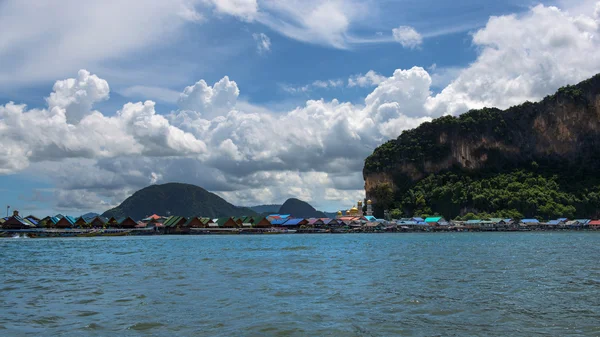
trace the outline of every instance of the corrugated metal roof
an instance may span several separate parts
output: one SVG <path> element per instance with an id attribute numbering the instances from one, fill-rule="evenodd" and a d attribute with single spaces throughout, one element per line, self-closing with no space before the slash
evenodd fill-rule
<path id="1" fill-rule="evenodd" d="M 293 219 L 289 219 L 282 225 L 286 226 L 293 225 L 297 225 L 301 222 L 305 220 L 306 219 L 300 218 L 291 218 Z"/>
<path id="2" fill-rule="evenodd" d="M 535 219 L 522 219 L 521 222 L 524 223 L 539 223 L 539 220 Z"/>
<path id="3" fill-rule="evenodd" d="M 174 226 L 182 220 L 183 218 L 179 216 L 171 216 L 163 223 L 165 227 L 172 227 Z"/>
<path id="4" fill-rule="evenodd" d="M 287 221 L 286 219 L 274 218 L 270 221 L 272 225 L 282 225 Z"/>

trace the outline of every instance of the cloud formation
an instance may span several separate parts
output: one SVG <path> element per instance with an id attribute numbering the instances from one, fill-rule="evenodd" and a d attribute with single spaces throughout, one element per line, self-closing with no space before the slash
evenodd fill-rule
<path id="1" fill-rule="evenodd" d="M 310 100 L 290 111 L 276 113 L 263 108 L 250 109 L 239 101 L 240 91 L 236 82 L 226 76 L 212 85 L 202 80 L 185 88 L 179 96 L 177 110 L 158 113 L 152 101 L 126 103 L 115 115 L 94 110 L 94 104 L 109 98 L 109 87 L 106 81 L 82 69 L 75 78 L 57 82 L 47 100 L 47 109 L 32 109 L 10 102 L 0 106 L 0 150 L 6 155 L 0 158 L 0 173 L 37 172 L 53 178 L 59 191 L 76 191 L 83 196 L 93 193 L 102 201 L 111 204 L 121 201 L 127 193 L 151 183 L 178 181 L 194 183 L 215 191 L 237 204 L 274 203 L 290 196 L 300 197 L 316 204 L 342 204 L 361 197 L 362 191 L 361 171 L 364 159 L 377 146 L 388 139 L 397 137 L 401 131 L 444 114 L 457 114 L 485 106 L 507 107 L 525 100 L 537 100 L 568 83 L 576 83 L 600 71 L 599 21 L 596 16 L 572 15 L 556 8 L 539 5 L 524 15 L 511 15 L 491 18 L 485 27 L 473 35 L 473 43 L 478 49 L 478 58 L 466 68 L 453 71 L 455 77 L 438 95 L 431 94 L 432 77 L 424 68 L 397 69 L 389 78 L 373 71 L 350 77 L 347 86 L 374 87 L 364 100 L 354 103 L 331 100 Z M 344 86 L 346 81 L 313 82 L 314 87 Z M 57 200 L 70 203 L 65 193 L 57 193 Z"/>
<path id="2" fill-rule="evenodd" d="M 269 52 L 271 49 L 271 41 L 269 37 L 265 34 L 263 33 L 255 33 L 252 35 L 257 45 L 257 51 L 259 54 L 263 54 Z"/>
<path id="3" fill-rule="evenodd" d="M 405 48 L 413 49 L 421 45 L 423 41 L 422 36 L 412 27 L 408 26 L 401 26 L 392 30 L 393 36 L 396 42 L 400 43 Z"/>

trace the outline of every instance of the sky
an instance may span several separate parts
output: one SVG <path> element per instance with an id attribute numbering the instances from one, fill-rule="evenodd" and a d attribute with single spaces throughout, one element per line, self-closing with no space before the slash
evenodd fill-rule
<path id="1" fill-rule="evenodd" d="M 281 203 L 295 196 L 326 212 L 348 208 L 364 196 L 363 163 L 377 146 L 422 123 L 444 115 L 458 115 L 474 108 L 493 107 L 505 108 L 527 101 L 536 101 L 568 84 L 575 84 L 600 72 L 600 2 L 595 0 L 539 2 L 524 0 L 165 0 L 39 1 L 1 0 L 0 9 L 0 204 L 39 216 L 59 213 L 77 215 L 90 211 L 102 212 L 120 203 L 133 192 L 151 184 L 182 182 L 201 186 L 240 206 Z"/>

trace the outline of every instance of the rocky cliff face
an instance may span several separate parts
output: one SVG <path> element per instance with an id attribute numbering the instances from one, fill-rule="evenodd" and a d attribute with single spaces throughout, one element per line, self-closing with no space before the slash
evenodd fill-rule
<path id="1" fill-rule="evenodd" d="M 567 86 L 537 103 L 528 102 L 503 111 L 498 109 L 484 109 L 470 111 L 458 117 L 445 116 L 402 133 L 399 137 L 380 146 L 366 159 L 363 173 L 367 198 L 376 199 L 375 189 L 382 184 L 389 183 L 396 194 L 401 194 L 416 182 L 431 174 L 451 170 L 474 172 L 484 170 L 499 171 L 530 164 L 534 161 L 549 166 L 555 165 L 565 169 L 576 167 L 595 172 L 600 168 L 600 74 L 575 86 Z"/>

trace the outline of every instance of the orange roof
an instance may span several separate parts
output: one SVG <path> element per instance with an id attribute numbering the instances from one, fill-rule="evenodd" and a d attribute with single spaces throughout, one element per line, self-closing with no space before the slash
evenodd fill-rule
<path id="1" fill-rule="evenodd" d="M 155 219 L 155 220 L 160 218 L 162 217 L 155 214 L 152 215 L 147 218 Z"/>

